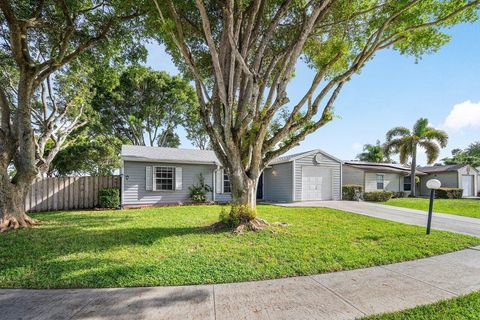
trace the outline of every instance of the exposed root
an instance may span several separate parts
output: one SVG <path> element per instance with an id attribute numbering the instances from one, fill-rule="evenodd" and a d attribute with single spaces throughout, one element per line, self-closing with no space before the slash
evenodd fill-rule
<path id="1" fill-rule="evenodd" d="M 26 214 L 24 213 L 17 217 L 11 216 L 3 218 L 0 224 L 0 233 L 5 232 L 11 230 L 16 230 L 22 228 L 28 228 L 34 225 L 40 224 L 39 223 L 39 221 L 31 218 Z"/>
<path id="2" fill-rule="evenodd" d="M 247 222 L 242 223 L 239 225 L 234 229 L 234 233 L 239 234 L 243 233 L 246 230 L 248 230 L 256 232 L 260 231 L 264 229 L 270 225 L 267 221 L 260 218 L 256 218 L 252 220 Z"/>

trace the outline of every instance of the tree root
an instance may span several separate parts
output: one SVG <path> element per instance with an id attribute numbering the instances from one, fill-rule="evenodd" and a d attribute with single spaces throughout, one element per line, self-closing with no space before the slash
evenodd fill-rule
<path id="1" fill-rule="evenodd" d="M 24 213 L 17 217 L 13 216 L 4 217 L 0 222 L 0 233 L 5 232 L 11 230 L 16 230 L 22 228 L 28 228 L 34 225 L 36 225 L 40 223 L 39 221 L 31 218 L 26 214 Z"/>
<path id="2" fill-rule="evenodd" d="M 235 228 L 233 232 L 237 234 L 241 234 L 242 233 L 246 230 L 257 232 L 262 230 L 271 225 L 267 222 L 267 221 L 260 218 L 255 218 L 255 219 L 245 222 L 242 223 Z"/>

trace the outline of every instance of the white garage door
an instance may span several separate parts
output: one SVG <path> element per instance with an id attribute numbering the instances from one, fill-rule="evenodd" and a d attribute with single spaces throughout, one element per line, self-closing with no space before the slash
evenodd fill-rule
<path id="1" fill-rule="evenodd" d="M 474 181 L 473 183 L 474 176 L 472 175 L 462 175 L 462 186 L 461 186 L 463 189 L 463 197 L 473 196 L 473 189 Z"/>
<path id="2" fill-rule="evenodd" d="M 332 170 L 328 168 L 317 167 L 313 166 L 302 166 L 302 200 L 332 200 Z"/>

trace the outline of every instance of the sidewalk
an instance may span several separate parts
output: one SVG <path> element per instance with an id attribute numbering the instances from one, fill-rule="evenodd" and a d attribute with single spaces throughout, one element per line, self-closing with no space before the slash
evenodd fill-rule
<path id="1" fill-rule="evenodd" d="M 0 319 L 182 319 L 313 319 L 354 319 L 362 316 L 405 309 L 421 304 L 431 303 L 480 289 L 480 246 L 452 253 L 419 260 L 378 267 L 310 276 L 253 282 L 227 284 L 178 287 L 152 287 L 142 288 L 51 290 L 0 289 Z"/>

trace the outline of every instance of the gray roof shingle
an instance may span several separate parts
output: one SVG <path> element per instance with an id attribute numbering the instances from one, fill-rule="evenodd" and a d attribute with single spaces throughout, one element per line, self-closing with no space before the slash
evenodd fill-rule
<path id="1" fill-rule="evenodd" d="M 454 165 L 432 166 L 420 167 L 419 169 L 424 172 L 427 173 L 432 173 L 449 172 L 453 172 L 457 171 L 462 168 L 466 166 L 465 164 L 456 164 Z"/>
<path id="2" fill-rule="evenodd" d="M 145 161 L 157 161 L 174 162 L 211 163 L 220 164 L 213 150 L 187 149 L 142 146 L 126 145 L 122 145 L 121 153 L 121 157 L 128 160 Z"/>

